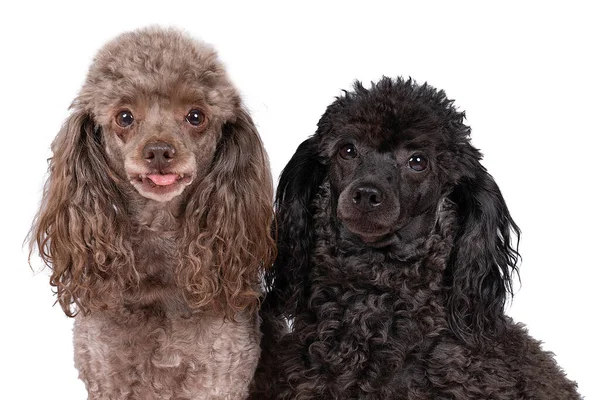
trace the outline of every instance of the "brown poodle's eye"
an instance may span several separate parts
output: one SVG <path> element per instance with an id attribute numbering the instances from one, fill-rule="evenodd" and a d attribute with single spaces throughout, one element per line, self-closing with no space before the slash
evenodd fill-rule
<path id="1" fill-rule="evenodd" d="M 134 120 L 133 114 L 128 110 L 122 110 L 117 114 L 116 118 L 116 122 L 120 127 L 125 128 L 126 128 L 133 124 Z"/>
<path id="2" fill-rule="evenodd" d="M 356 148 L 353 144 L 346 144 L 342 146 L 341 146 L 339 150 L 339 154 L 342 158 L 347 160 L 350 159 L 356 158 L 358 154 Z"/>
<path id="3" fill-rule="evenodd" d="M 428 161 L 427 159 L 424 155 L 420 154 L 415 154 L 409 159 L 408 164 L 411 169 L 418 172 L 424 171 L 428 166 Z"/>
<path id="4" fill-rule="evenodd" d="M 194 126 L 198 126 L 202 125 L 205 119 L 205 117 L 201 110 L 195 109 L 191 109 L 188 113 L 186 117 L 186 121 L 190 124 Z"/>

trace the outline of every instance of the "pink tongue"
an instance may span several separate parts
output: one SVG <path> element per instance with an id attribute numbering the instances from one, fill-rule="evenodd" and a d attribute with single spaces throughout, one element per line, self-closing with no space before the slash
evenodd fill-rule
<path id="1" fill-rule="evenodd" d="M 164 186 L 169 185 L 175 182 L 178 176 L 179 175 L 173 174 L 152 174 L 147 176 L 153 183 L 160 186 Z"/>

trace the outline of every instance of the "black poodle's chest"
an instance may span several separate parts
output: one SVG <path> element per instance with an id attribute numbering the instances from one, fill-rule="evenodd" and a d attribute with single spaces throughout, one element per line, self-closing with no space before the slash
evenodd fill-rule
<path id="1" fill-rule="evenodd" d="M 370 287 L 359 288 L 344 284 L 330 284 L 313 285 L 309 307 L 305 314 L 295 320 L 294 340 L 302 340 L 308 370 L 319 371 L 321 377 L 330 383 L 332 392 L 341 395 L 345 393 L 367 393 L 374 389 L 380 394 L 385 392 L 385 388 L 398 385 L 404 370 L 420 368 L 420 361 L 413 356 L 428 350 L 437 332 L 444 324 L 443 309 L 435 297 L 421 293 L 428 290 L 411 291 L 405 286 L 406 291 L 386 292 Z"/>

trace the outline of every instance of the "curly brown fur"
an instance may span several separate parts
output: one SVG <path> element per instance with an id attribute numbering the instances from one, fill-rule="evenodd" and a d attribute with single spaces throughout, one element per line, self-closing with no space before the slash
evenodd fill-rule
<path id="1" fill-rule="evenodd" d="M 71 113 L 52 145 L 53 152 L 41 207 L 31 232 L 32 250 L 37 246 L 43 260 L 52 272 L 50 280 L 65 313 L 75 318 L 75 360 L 92 399 L 159 398 L 244 398 L 257 361 L 258 353 L 257 311 L 260 267 L 270 264 L 275 248 L 269 232 L 272 216 L 272 186 L 268 163 L 259 135 L 213 49 L 177 31 L 149 28 L 124 34 L 109 42 L 97 55 L 81 91 L 73 103 Z"/>
<path id="2" fill-rule="evenodd" d="M 470 130 L 443 91 L 409 81 L 384 78 L 369 90 L 357 83 L 354 91 L 338 98 L 321 117 L 316 134 L 302 143 L 282 174 L 276 196 L 278 254 L 273 269 L 267 272 L 268 293 L 262 307 L 263 327 L 262 354 L 253 387 L 254 398 L 301 399 L 579 399 L 575 385 L 524 328 L 504 314 L 505 299 L 512 294 L 511 277 L 517 266 L 518 254 L 510 236 L 520 232 L 510 215 L 498 186 L 480 163 L 481 155 L 470 143 Z"/>

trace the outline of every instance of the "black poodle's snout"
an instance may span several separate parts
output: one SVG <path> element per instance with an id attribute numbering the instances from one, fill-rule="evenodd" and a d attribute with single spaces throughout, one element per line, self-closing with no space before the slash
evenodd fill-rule
<path id="1" fill-rule="evenodd" d="M 144 159 L 148 162 L 151 169 L 158 170 L 162 170 L 168 165 L 172 162 L 175 157 L 176 153 L 175 148 L 171 144 L 164 142 L 153 142 L 146 145 L 143 150 L 143 155 Z"/>
<path id="2" fill-rule="evenodd" d="M 384 194 L 382 190 L 375 185 L 371 184 L 364 184 L 362 185 L 358 185 L 353 191 L 352 199 L 354 206 L 363 212 L 370 212 L 381 206 L 384 200 Z"/>
<path id="3" fill-rule="evenodd" d="M 381 180 L 364 178 L 356 180 L 340 192 L 337 204 L 337 215 L 341 224 L 347 229 L 360 237 L 367 242 L 372 242 L 392 232 L 398 221 L 400 206 L 398 198 L 391 185 L 382 184 Z"/>
<path id="4" fill-rule="evenodd" d="M 369 243 L 375 242 L 391 233 L 396 229 L 400 215 L 400 184 L 396 158 L 390 152 L 379 151 L 364 143 L 358 146 L 360 150 L 360 156 L 348 159 L 335 159 L 330 175 L 330 181 L 333 193 L 337 193 L 337 201 L 335 207 L 338 220 L 341 226 Z"/>

